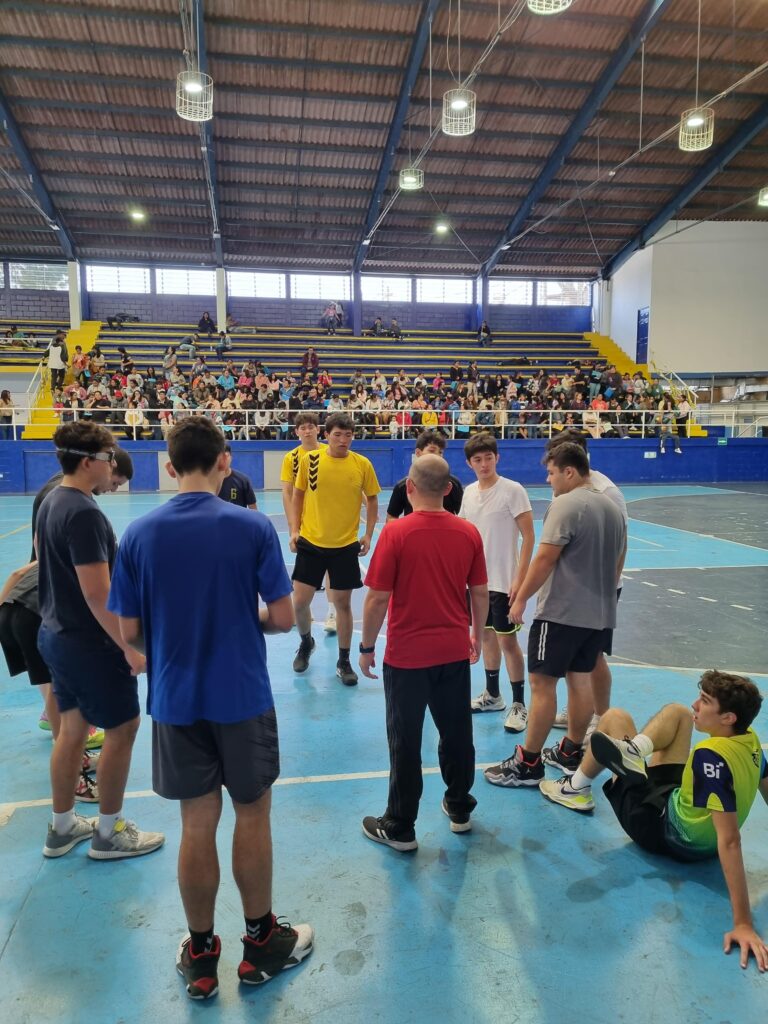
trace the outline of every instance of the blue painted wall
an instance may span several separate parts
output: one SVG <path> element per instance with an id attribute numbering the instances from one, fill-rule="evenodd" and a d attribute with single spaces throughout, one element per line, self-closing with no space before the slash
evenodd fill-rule
<path id="1" fill-rule="evenodd" d="M 660 455 L 653 441 L 603 439 L 590 447 L 592 464 L 618 483 L 712 483 L 734 481 L 768 480 L 768 439 L 730 439 L 724 445 L 716 438 L 686 440 L 683 455 Z M 0 442 L 0 494 L 34 493 L 59 467 L 49 441 Z M 545 443 L 539 441 L 500 441 L 500 472 L 525 484 L 545 485 L 545 472 L 541 463 Z M 411 461 L 413 445 L 408 442 L 369 441 L 355 443 L 355 450 L 372 460 L 382 487 L 389 487 L 406 474 Z M 166 450 L 163 442 L 129 442 L 124 445 L 134 459 L 135 474 L 131 486 L 131 491 L 155 491 L 158 486 L 157 452 Z M 234 442 L 233 449 L 236 467 L 249 475 L 257 488 L 263 487 L 263 450 L 287 450 L 292 444 L 272 442 Z M 453 473 L 463 481 L 470 482 L 474 477 L 464 461 L 462 442 L 448 442 L 447 457 Z"/>

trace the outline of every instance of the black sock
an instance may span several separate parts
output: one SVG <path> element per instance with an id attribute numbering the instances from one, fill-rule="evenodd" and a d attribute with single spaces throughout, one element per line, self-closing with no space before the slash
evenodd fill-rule
<path id="1" fill-rule="evenodd" d="M 493 697 L 500 697 L 499 682 L 499 670 L 491 670 L 485 669 L 486 683 L 486 691 Z"/>
<path id="2" fill-rule="evenodd" d="M 207 932 L 195 932 L 190 929 L 191 945 L 191 952 L 195 955 L 199 955 L 205 953 L 210 952 L 213 946 L 214 938 L 214 930 L 212 926 Z"/>
<path id="3" fill-rule="evenodd" d="M 265 940 L 269 935 L 272 930 L 274 921 L 271 909 L 262 917 L 253 919 L 245 918 L 246 932 L 247 937 L 253 941 L 260 942 Z"/>
<path id="4" fill-rule="evenodd" d="M 311 631 L 309 631 L 305 634 L 300 634 L 301 643 L 304 645 L 310 645 L 312 640 Z"/>
<path id="5" fill-rule="evenodd" d="M 525 706 L 524 693 L 524 681 L 517 682 L 511 682 L 513 698 L 513 703 L 519 703 Z"/>
<path id="6" fill-rule="evenodd" d="M 348 662 L 350 659 L 350 648 L 343 648 L 339 647 L 339 662 Z"/>
<path id="7" fill-rule="evenodd" d="M 581 750 L 582 744 L 573 742 L 568 736 L 565 736 L 561 742 L 561 746 L 564 753 L 569 755 Z"/>
<path id="8" fill-rule="evenodd" d="M 540 752 L 533 752 L 528 750 L 522 747 L 523 760 L 528 764 L 533 765 L 537 764 L 540 760 Z"/>

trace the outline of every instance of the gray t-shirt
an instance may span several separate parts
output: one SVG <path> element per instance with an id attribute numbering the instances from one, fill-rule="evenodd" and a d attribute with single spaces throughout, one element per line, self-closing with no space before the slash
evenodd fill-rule
<path id="1" fill-rule="evenodd" d="M 614 628 L 616 624 L 616 570 L 624 544 L 625 526 L 620 512 L 608 497 L 585 486 L 554 498 L 545 514 L 540 541 L 562 547 L 562 551 L 552 573 L 539 592 L 535 618 L 568 625 L 594 629 Z"/>

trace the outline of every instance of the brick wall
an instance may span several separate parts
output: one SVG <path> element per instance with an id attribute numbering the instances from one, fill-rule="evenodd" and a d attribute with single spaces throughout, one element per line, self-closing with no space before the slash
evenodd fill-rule
<path id="1" fill-rule="evenodd" d="M 502 330 L 528 332 L 574 332 L 583 333 L 592 329 L 591 324 L 592 312 L 591 307 L 516 306 L 489 305 L 488 318 L 492 330 Z"/>
<path id="2" fill-rule="evenodd" d="M 90 315 L 92 319 L 106 321 L 107 316 L 120 312 L 127 312 L 139 316 L 141 320 L 146 322 L 177 323 L 195 327 L 203 312 L 207 310 L 215 321 L 216 309 L 215 296 L 181 296 L 146 294 L 133 295 L 127 294 L 90 293 Z"/>
<path id="3" fill-rule="evenodd" d="M 67 291 L 50 291 L 18 289 L 9 289 L 5 292 L 6 300 L 6 311 L 2 314 L 9 318 L 15 318 L 19 320 L 55 318 L 69 323 L 69 296 Z"/>

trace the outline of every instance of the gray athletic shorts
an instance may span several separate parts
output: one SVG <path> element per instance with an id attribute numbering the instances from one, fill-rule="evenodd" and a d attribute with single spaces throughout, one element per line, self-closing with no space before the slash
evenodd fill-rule
<path id="1" fill-rule="evenodd" d="M 234 802 L 246 804 L 255 802 L 269 789 L 278 777 L 280 772 L 278 734 L 275 710 L 273 708 L 261 715 L 237 723 L 225 724 L 199 720 L 191 725 L 182 726 L 153 722 L 153 788 L 158 795 L 170 800 L 182 800 L 198 798 L 225 786 Z"/>

